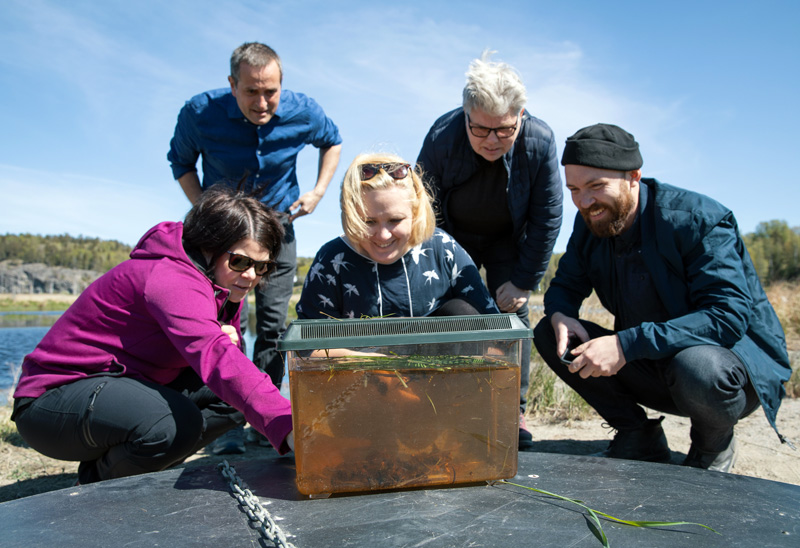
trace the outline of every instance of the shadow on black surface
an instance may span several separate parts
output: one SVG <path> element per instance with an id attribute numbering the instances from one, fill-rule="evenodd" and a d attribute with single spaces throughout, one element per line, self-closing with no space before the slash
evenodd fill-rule
<path id="1" fill-rule="evenodd" d="M 61 489 L 73 486 L 77 479 L 77 474 L 73 473 L 64 473 L 35 478 L 22 480 L 12 484 L 0 487 L 0 503 Z"/>
<path id="2" fill-rule="evenodd" d="M 562 440 L 534 440 L 532 448 L 529 452 L 536 452 L 566 454 L 585 456 L 594 454 L 605 450 L 608 446 L 609 440 L 581 440 L 566 439 Z"/>
<path id="3" fill-rule="evenodd" d="M 223 476 L 219 466 L 225 460 L 241 478 L 243 469 L 248 471 L 247 477 L 256 479 L 242 479 L 242 488 L 249 488 L 256 496 L 282 500 L 299 500 L 303 498 L 297 491 L 295 484 L 294 458 L 291 453 L 280 457 L 273 451 L 271 457 L 242 460 L 242 455 L 222 455 L 209 458 L 196 459 L 183 469 L 174 484 L 174 488 L 179 490 L 212 489 L 230 492 L 230 480 Z"/>
<path id="4" fill-rule="evenodd" d="M 610 440 L 579 440 L 566 439 L 562 440 L 534 440 L 532 447 L 528 452 L 552 453 L 558 454 L 582 456 L 593 456 L 605 450 L 608 446 Z M 669 464 L 681 464 L 687 455 L 681 452 L 671 451 L 671 458 Z"/>

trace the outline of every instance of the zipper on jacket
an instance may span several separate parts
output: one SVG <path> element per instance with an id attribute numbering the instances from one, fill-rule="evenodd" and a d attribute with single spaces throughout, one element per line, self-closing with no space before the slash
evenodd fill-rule
<path id="1" fill-rule="evenodd" d="M 227 302 L 228 304 L 228 297 L 227 295 L 219 308 L 218 312 L 217 321 L 221 323 L 221 324 L 224 323 L 224 318 Z M 218 294 L 219 294 L 219 290 L 215 290 L 215 299 Z"/>
<path id="2" fill-rule="evenodd" d="M 108 382 L 103 382 L 97 385 L 90 396 L 90 400 L 82 421 L 81 429 L 84 435 L 87 445 L 93 448 L 97 448 L 98 446 L 91 434 L 90 427 L 90 422 L 94 409 L 97 396 L 107 383 Z"/>

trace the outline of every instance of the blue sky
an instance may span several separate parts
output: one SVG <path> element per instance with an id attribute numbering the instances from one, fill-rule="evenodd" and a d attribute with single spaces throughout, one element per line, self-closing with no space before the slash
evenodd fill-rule
<path id="1" fill-rule="evenodd" d="M 417 1 L 407 2 L 303 0 L 289 2 L 182 0 L 87 1 L 3 0 L 0 11 L 0 233 L 68 234 L 115 239 L 132 245 L 151 226 L 163 220 L 182 220 L 189 205 L 171 174 L 166 155 L 179 109 L 191 95 L 226 85 L 230 52 L 244 41 L 261 41 L 274 47 L 284 60 L 284 87 L 313 96 L 337 124 L 344 139 L 342 161 L 326 195 L 314 213 L 297 221 L 298 255 L 311 257 L 324 242 L 339 234 L 338 188 L 347 165 L 361 151 L 392 151 L 414 162 L 428 128 L 438 116 L 459 105 L 467 65 L 487 47 L 498 52 L 494 57 L 517 67 L 528 89 L 528 110 L 554 129 L 561 154 L 565 139 L 579 128 L 598 122 L 616 123 L 636 135 L 644 158 L 644 175 L 713 196 L 736 212 L 742 232 L 753 232 L 759 222 L 778 219 L 800 226 L 796 157 L 800 148 L 800 32 L 800 3 L 793 0 L 636 2 L 628 1 Z M 316 175 L 317 149 L 306 148 L 299 157 L 301 191 L 312 188 Z M 576 210 L 568 199 L 556 251 L 565 249 Z"/>

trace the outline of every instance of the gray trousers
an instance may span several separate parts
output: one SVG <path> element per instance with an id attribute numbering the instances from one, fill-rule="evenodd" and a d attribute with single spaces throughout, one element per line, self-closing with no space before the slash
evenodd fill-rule
<path id="1" fill-rule="evenodd" d="M 257 367 L 269 375 L 274 385 L 280 389 L 284 373 L 284 358 L 277 349 L 277 343 L 284 330 L 296 273 L 297 261 L 296 242 L 292 224 L 284 219 L 285 236 L 281 251 L 276 259 L 276 270 L 256 288 L 256 328 L 253 360 Z"/>

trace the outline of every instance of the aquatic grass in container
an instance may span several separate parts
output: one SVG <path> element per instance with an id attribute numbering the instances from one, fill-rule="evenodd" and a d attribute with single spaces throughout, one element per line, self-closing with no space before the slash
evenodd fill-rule
<path id="1" fill-rule="evenodd" d="M 292 406 L 298 491 L 312 495 L 491 481 L 515 476 L 517 468 L 521 341 L 532 334 L 513 314 L 496 315 L 354 320 L 298 320 L 291 323 L 278 348 L 287 352 Z M 331 349 L 347 349 L 344 356 L 334 356 Z"/>

